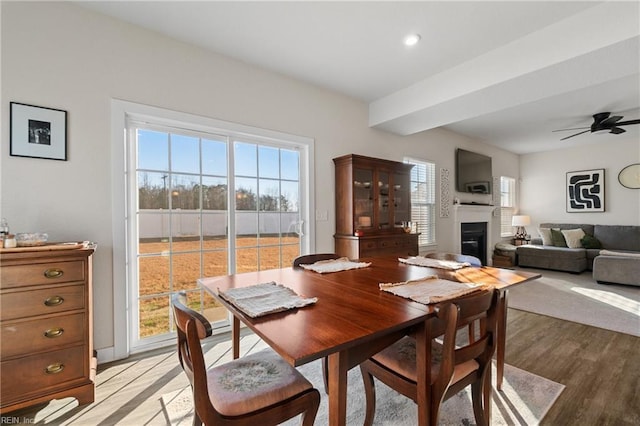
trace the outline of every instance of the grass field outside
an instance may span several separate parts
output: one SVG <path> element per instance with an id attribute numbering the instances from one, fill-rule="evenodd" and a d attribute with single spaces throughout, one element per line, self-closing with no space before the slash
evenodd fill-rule
<path id="1" fill-rule="evenodd" d="M 198 288 L 197 279 L 204 277 L 211 277 L 228 275 L 228 242 L 226 238 L 206 239 L 201 243 L 199 239 L 186 240 L 140 242 L 139 247 L 139 329 L 140 338 L 148 337 L 167 333 L 173 330 L 170 323 L 170 293 L 184 289 L 188 294 L 188 303 L 191 308 L 202 313 L 212 322 L 226 319 L 227 310 L 214 299 Z M 292 262 L 299 254 L 299 238 L 295 236 L 248 236 L 236 238 L 236 273 L 256 271 L 290 266 Z"/>

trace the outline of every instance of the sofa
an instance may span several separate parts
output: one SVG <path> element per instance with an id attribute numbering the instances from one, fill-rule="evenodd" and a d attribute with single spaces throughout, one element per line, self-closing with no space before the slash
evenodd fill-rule
<path id="1" fill-rule="evenodd" d="M 586 270 L 591 270 L 595 280 L 600 283 L 612 283 L 634 285 L 640 286 L 640 226 L 542 223 L 537 230 L 544 233 L 554 230 L 552 236 L 557 238 L 549 242 L 547 238 L 535 237 L 531 239 L 531 244 L 517 247 L 517 258 L 518 266 L 557 270 L 575 273 L 580 273 Z M 570 242 L 569 244 L 561 240 L 566 236 Z M 584 234 L 577 244 L 574 239 Z"/>

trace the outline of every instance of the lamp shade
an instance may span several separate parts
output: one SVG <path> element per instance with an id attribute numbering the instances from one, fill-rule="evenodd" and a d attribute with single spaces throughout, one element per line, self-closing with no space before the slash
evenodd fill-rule
<path id="1" fill-rule="evenodd" d="M 512 216 L 512 226 L 519 226 L 517 227 L 530 225 L 531 221 L 530 220 L 530 216 L 526 215 L 516 215 Z"/>

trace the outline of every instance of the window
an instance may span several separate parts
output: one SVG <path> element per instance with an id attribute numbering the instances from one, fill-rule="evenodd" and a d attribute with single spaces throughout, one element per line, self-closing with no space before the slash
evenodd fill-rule
<path id="1" fill-rule="evenodd" d="M 114 223 L 126 231 L 122 261 L 114 255 L 114 264 L 126 269 L 126 302 L 114 285 L 114 315 L 121 316 L 128 313 L 126 338 L 121 332 L 116 337 L 118 353 L 142 351 L 172 343 L 174 339 L 169 300 L 172 292 L 183 290 L 187 292 L 189 306 L 206 316 L 218 332 L 226 331 L 229 325 L 227 312 L 216 301 L 198 288 L 197 278 L 288 266 L 297 255 L 309 251 L 313 245 L 314 225 L 309 220 L 309 211 L 313 211 L 312 151 L 313 141 L 307 138 L 118 101 L 116 112 L 123 119 L 116 124 L 126 129 L 125 150 L 113 149 L 122 165 L 125 193 L 114 192 L 125 200 Z"/>
<path id="2" fill-rule="evenodd" d="M 417 231 L 420 233 L 419 238 L 419 247 L 436 244 L 436 237 L 435 233 L 436 223 L 435 164 L 431 162 L 410 158 L 406 158 L 405 163 L 414 165 L 411 172 L 411 220 L 417 223 Z"/>
<path id="3" fill-rule="evenodd" d="M 515 213 L 516 204 L 515 179 L 510 177 L 500 176 L 500 195 L 501 217 L 501 237 L 508 237 L 513 236 L 512 217 Z"/>

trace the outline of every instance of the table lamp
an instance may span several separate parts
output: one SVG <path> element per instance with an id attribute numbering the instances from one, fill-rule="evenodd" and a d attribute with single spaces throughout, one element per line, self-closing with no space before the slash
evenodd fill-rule
<path id="1" fill-rule="evenodd" d="M 515 237 L 517 239 L 525 239 L 527 234 L 526 235 L 526 231 L 525 226 L 530 225 L 530 216 L 526 215 L 514 215 L 512 218 L 512 226 L 517 227 Z"/>

